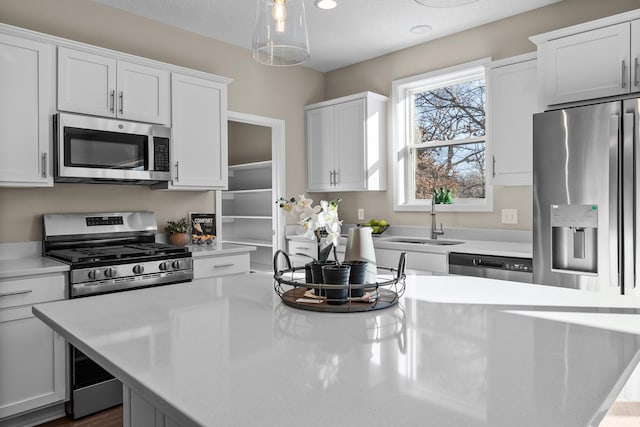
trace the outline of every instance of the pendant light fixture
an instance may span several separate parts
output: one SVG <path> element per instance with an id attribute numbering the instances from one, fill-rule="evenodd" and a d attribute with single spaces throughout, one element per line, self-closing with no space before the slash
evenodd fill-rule
<path id="1" fill-rule="evenodd" d="M 257 7 L 253 41 L 252 46 L 252 58 L 261 64 L 280 66 L 288 66 L 301 64 L 308 60 L 310 56 L 304 5 L 303 0 L 257 0 Z"/>

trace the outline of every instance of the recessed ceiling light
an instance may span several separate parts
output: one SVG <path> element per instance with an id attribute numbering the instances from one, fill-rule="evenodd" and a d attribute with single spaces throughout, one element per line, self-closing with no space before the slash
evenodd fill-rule
<path id="1" fill-rule="evenodd" d="M 315 4 L 315 6 L 321 9 L 327 10 L 335 8 L 337 6 L 337 2 L 334 0 L 316 0 L 314 4 Z"/>
<path id="2" fill-rule="evenodd" d="M 432 29 L 432 27 L 428 25 L 418 25 L 411 28 L 410 31 L 411 32 L 415 34 L 425 34 L 431 31 Z"/>
<path id="3" fill-rule="evenodd" d="M 477 0 L 414 0 L 419 4 L 429 7 L 438 8 L 443 8 L 456 7 L 465 5 L 479 1 Z"/>

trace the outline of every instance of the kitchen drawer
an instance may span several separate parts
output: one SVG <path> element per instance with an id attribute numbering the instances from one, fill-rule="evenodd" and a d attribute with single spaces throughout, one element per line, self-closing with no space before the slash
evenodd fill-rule
<path id="1" fill-rule="evenodd" d="M 237 254 L 224 256 L 219 256 L 203 258 L 193 258 L 194 278 L 195 279 L 210 277 L 215 277 L 233 274 L 244 273 L 248 273 L 250 268 L 250 260 L 249 253 L 245 253 L 241 254 Z"/>
<path id="2" fill-rule="evenodd" d="M 307 260 L 308 263 L 312 259 L 310 258 L 317 259 L 318 255 L 318 246 L 316 242 L 312 240 L 306 241 L 289 240 L 288 245 L 289 251 L 289 255 L 292 257 L 300 255 Z"/>
<path id="3" fill-rule="evenodd" d="M 23 278 L 16 278 L 0 280 L 0 309 L 33 304 L 48 301 L 65 299 L 66 275 L 62 274 L 54 274 L 52 275 L 34 276 Z"/>

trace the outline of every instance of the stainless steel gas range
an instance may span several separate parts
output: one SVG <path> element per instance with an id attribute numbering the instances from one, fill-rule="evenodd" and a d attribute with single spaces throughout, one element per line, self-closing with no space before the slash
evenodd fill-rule
<path id="1" fill-rule="evenodd" d="M 70 264 L 68 298 L 90 297 L 106 293 L 125 291 L 147 287 L 193 281 L 193 269 L 191 253 L 184 247 L 156 242 L 157 226 L 155 214 L 151 212 L 119 212 L 115 213 L 94 213 L 48 214 L 43 216 L 43 255 Z M 122 403 L 122 387 L 120 382 L 76 348 L 70 345 L 70 374 L 71 400 L 67 406 L 68 413 L 78 418 Z"/>

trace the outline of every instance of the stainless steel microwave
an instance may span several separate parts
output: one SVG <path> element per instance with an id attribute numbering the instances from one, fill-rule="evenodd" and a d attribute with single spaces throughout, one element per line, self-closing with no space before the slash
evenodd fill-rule
<path id="1" fill-rule="evenodd" d="M 170 141 L 171 129 L 165 126 L 121 120 L 63 113 L 54 114 L 54 143 L 55 147 L 54 170 L 54 182 L 121 183 L 150 184 L 171 180 L 170 165 Z"/>

